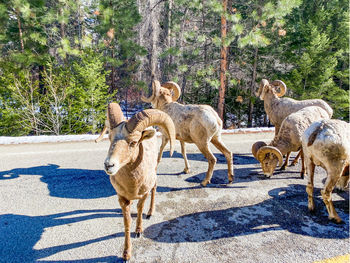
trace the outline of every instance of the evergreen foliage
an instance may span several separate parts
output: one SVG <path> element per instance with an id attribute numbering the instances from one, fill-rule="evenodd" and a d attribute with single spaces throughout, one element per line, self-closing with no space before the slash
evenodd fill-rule
<path id="1" fill-rule="evenodd" d="M 298 99 L 319 98 L 326 100 L 334 110 L 334 117 L 349 121 L 349 4 L 344 0 L 292 0 L 246 0 L 228 1 L 228 10 L 223 10 L 223 2 L 219 0 L 178 0 L 156 1 L 112 0 L 0 0 L 0 135 L 20 136 L 25 135 L 98 133 L 104 124 L 106 104 L 112 101 L 121 101 L 128 107 L 141 106 L 141 89 L 145 92 L 153 77 L 165 81 L 176 81 L 182 89 L 181 102 L 207 104 L 217 108 L 220 85 L 220 50 L 223 45 L 228 47 L 228 64 L 225 103 L 226 121 L 224 126 L 239 127 L 268 125 L 262 102 L 254 95 L 262 78 L 271 80 L 280 79 L 287 83 L 288 96 Z M 224 40 L 221 36 L 221 16 L 227 20 L 227 35 Z"/>

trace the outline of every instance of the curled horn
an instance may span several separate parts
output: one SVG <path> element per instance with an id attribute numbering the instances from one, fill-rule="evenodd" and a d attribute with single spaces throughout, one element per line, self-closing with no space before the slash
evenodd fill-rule
<path id="1" fill-rule="evenodd" d="M 110 129 L 112 129 L 116 127 L 120 122 L 125 121 L 125 118 L 121 109 L 118 103 L 109 103 L 107 113 L 108 111 L 108 117 L 110 125 Z"/>
<path id="2" fill-rule="evenodd" d="M 279 166 L 281 166 L 283 163 L 283 157 L 281 152 L 276 147 L 270 146 L 262 146 L 257 152 L 257 160 L 261 163 L 264 159 L 266 154 L 268 154 L 268 153 L 276 155 L 276 158 L 277 156 L 279 162 Z"/>
<path id="3" fill-rule="evenodd" d="M 148 99 L 146 96 L 142 95 L 141 100 L 147 103 L 151 103 L 154 99 L 156 95 L 156 93 L 157 95 L 161 86 L 159 81 L 155 80 L 152 83 L 152 93 L 150 97 Z"/>
<path id="4" fill-rule="evenodd" d="M 170 81 L 169 82 L 163 83 L 162 86 L 163 87 L 173 91 L 172 101 L 177 101 L 181 94 L 181 89 L 177 83 Z"/>
<path id="5" fill-rule="evenodd" d="M 258 97 L 260 96 L 262 92 L 264 87 L 269 85 L 269 81 L 266 79 L 262 79 L 260 83 L 259 88 L 256 94 L 257 98 Z"/>
<path id="6" fill-rule="evenodd" d="M 169 115 L 162 111 L 155 109 L 148 109 L 135 114 L 126 124 L 126 128 L 129 133 L 132 133 L 136 131 L 141 132 L 147 128 L 147 127 L 156 125 L 161 127 L 166 131 L 167 135 L 170 140 L 170 155 L 172 155 L 174 150 L 175 140 L 175 127 L 173 122 Z"/>
<path id="7" fill-rule="evenodd" d="M 279 80 L 276 80 L 271 83 L 273 84 L 271 85 L 276 86 L 280 88 L 280 92 L 276 92 L 276 95 L 279 97 L 281 97 L 286 93 L 287 89 L 286 85 L 283 81 Z"/>
<path id="8" fill-rule="evenodd" d="M 257 160 L 257 153 L 260 148 L 264 146 L 268 146 L 267 145 L 265 142 L 259 141 L 255 143 L 252 146 L 252 151 L 253 155 Z"/>

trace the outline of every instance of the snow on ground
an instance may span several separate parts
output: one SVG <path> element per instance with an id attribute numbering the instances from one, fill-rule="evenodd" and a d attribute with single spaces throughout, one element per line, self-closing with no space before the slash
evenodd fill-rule
<path id="1" fill-rule="evenodd" d="M 30 136 L 11 137 L 5 136 L 0 136 L 0 145 L 16 144 L 31 143 L 50 143 L 59 142 L 82 141 L 92 141 L 96 139 L 99 135 L 90 135 L 84 134 L 86 135 L 62 135 L 56 136 L 52 135 Z M 272 132 L 274 131 L 274 128 L 260 127 L 262 128 L 245 128 L 237 129 L 223 130 L 221 134 L 232 134 L 249 133 Z M 108 138 L 108 135 L 105 135 L 104 138 Z M 159 136 L 161 135 L 158 131 L 157 135 Z"/>

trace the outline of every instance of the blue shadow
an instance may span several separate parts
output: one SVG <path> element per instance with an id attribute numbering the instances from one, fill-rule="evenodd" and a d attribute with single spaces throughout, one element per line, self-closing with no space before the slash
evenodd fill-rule
<path id="1" fill-rule="evenodd" d="M 349 199 L 333 202 L 340 217 L 344 220 L 344 224 L 337 225 L 329 221 L 327 211 L 320 196 L 320 189 L 315 189 L 315 200 L 317 211 L 314 215 L 308 211 L 307 204 L 307 197 L 304 185 L 290 185 L 289 187 L 277 188 L 268 192 L 271 198 L 257 204 L 220 210 L 209 211 L 194 213 L 178 217 L 174 219 L 157 224 L 152 225 L 146 229 L 144 235 L 149 238 L 157 242 L 173 243 L 192 242 L 200 242 L 247 235 L 263 232 L 282 230 L 301 235 L 319 238 L 342 239 L 349 239 Z M 209 227 L 204 222 L 213 222 L 213 227 Z"/>
<path id="2" fill-rule="evenodd" d="M 122 217 L 122 213 L 120 209 L 98 209 L 94 210 L 80 210 L 43 216 L 30 216 L 11 214 L 0 215 L 0 262 L 36 262 L 39 260 L 61 252 L 67 250 L 81 247 L 102 241 L 124 236 L 124 232 L 122 232 L 93 239 L 84 241 L 50 247 L 41 249 L 34 249 L 35 244 L 40 240 L 41 236 L 46 228 L 63 225 L 67 225 L 92 219 L 112 217 Z M 87 259 L 79 261 L 54 261 L 57 262 L 115 262 L 122 259 L 113 256 L 108 257 Z"/>
<path id="3" fill-rule="evenodd" d="M 40 180 L 47 184 L 51 196 L 64 198 L 85 199 L 90 199 L 107 197 L 117 194 L 110 183 L 109 176 L 102 170 L 74 169 L 60 168 L 60 165 L 53 164 L 49 164 L 45 166 L 39 166 L 27 168 L 18 168 L 7 171 L 0 172 L 0 180 L 14 179 L 19 177 L 22 175 L 37 175 L 41 176 Z"/>

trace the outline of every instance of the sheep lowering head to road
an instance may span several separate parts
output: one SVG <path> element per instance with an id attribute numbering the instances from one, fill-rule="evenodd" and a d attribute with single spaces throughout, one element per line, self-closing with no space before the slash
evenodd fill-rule
<path id="1" fill-rule="evenodd" d="M 308 184 L 306 190 L 308 197 L 308 207 L 311 212 L 315 209 L 313 197 L 313 182 L 315 166 L 317 165 L 323 167 L 327 172 L 327 178 L 321 194 L 329 215 L 329 219 L 338 223 L 342 222 L 334 207 L 331 196 L 333 190 L 337 183 L 341 183 L 340 188 L 347 188 L 349 180 L 350 146 L 350 124 L 340 120 L 321 120 L 311 124 L 309 128 L 304 133 L 302 137 L 302 145 L 306 169 L 308 176 Z"/>
<path id="2" fill-rule="evenodd" d="M 275 135 L 277 135 L 284 119 L 292 113 L 297 111 L 305 107 L 312 106 L 318 106 L 322 108 L 329 114 L 329 118 L 331 118 L 333 114 L 332 108 L 324 101 L 320 99 L 312 99 L 304 100 L 300 101 L 289 98 L 280 98 L 287 92 L 287 88 L 284 82 L 280 80 L 276 80 L 271 83 L 266 79 L 262 79 L 258 90 L 256 94 L 260 99 L 264 101 L 264 107 L 265 111 L 268 116 L 270 121 L 275 127 Z M 283 171 L 288 164 L 290 153 L 287 153 L 285 161 L 281 168 Z M 291 166 L 297 163 L 299 155 L 293 160 Z"/>
<path id="3" fill-rule="evenodd" d="M 185 162 L 185 167 L 184 172 L 189 174 L 189 166 L 186 153 L 185 143 L 194 143 L 206 158 L 209 164 L 205 179 L 201 183 L 202 186 L 206 186 L 210 182 L 216 162 L 216 159 L 209 147 L 209 142 L 213 143 L 216 148 L 224 154 L 228 164 L 228 180 L 230 184 L 233 180 L 234 175 L 233 170 L 233 156 L 223 143 L 221 139 L 222 122 L 215 110 L 208 105 L 184 105 L 175 101 L 180 97 L 181 89 L 175 82 L 167 82 L 161 85 L 159 81 L 155 80 L 152 84 L 153 91 L 151 96 L 148 98 L 143 96 L 142 100 L 148 103 L 151 103 L 153 108 L 161 110 L 169 115 L 172 119 L 175 125 L 176 131 L 176 139 L 180 141 L 182 154 Z M 166 136 L 163 136 L 158 161 L 162 160 L 161 159 L 164 148 L 168 140 Z"/>
<path id="4" fill-rule="evenodd" d="M 270 177 L 273 173 L 277 165 L 282 165 L 283 161 L 283 155 L 291 152 L 295 152 L 301 150 L 301 141 L 302 135 L 307 128 L 315 121 L 323 119 L 329 119 L 329 114 L 322 108 L 315 106 L 309 106 L 289 115 L 289 116 L 285 118 L 278 133 L 268 146 L 263 142 L 256 142 L 252 147 L 252 152 L 254 156 L 261 164 L 265 176 Z M 304 178 L 304 167 L 302 163 L 301 177 Z M 302 160 L 303 163 L 303 156 Z"/>
<path id="5" fill-rule="evenodd" d="M 173 152 L 175 139 L 175 128 L 172 120 L 167 114 L 161 111 L 154 109 L 145 110 L 136 114 L 126 122 L 118 104 L 112 103 L 108 105 L 108 116 L 110 124 L 110 136 L 111 142 L 107 157 L 104 163 L 106 173 L 110 176 L 110 180 L 118 195 L 119 202 L 123 212 L 125 231 L 125 239 L 123 257 L 124 260 L 128 260 L 131 256 L 131 250 L 130 231 L 131 219 L 130 208 L 132 200 L 139 199 L 137 206 L 136 236 L 140 236 L 142 232 L 142 214 L 144 202 L 151 191 L 151 205 L 146 217 L 151 217 L 154 210 L 154 202 L 156 187 L 156 174 L 158 150 L 157 141 L 154 129 L 147 129 L 147 127 L 155 125 L 160 126 L 170 139 L 170 156 Z"/>

